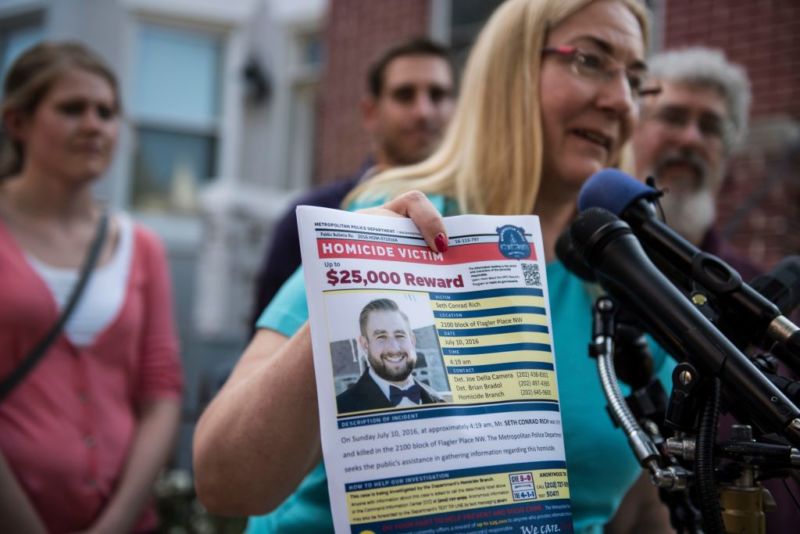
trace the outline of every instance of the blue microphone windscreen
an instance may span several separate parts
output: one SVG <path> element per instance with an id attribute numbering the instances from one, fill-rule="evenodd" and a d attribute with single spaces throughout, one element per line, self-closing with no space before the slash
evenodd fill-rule
<path id="1" fill-rule="evenodd" d="M 609 168 L 597 172 L 585 182 L 578 196 L 578 206 L 580 213 L 592 207 L 603 208 L 619 216 L 630 204 L 641 198 L 654 198 L 658 194 L 656 190 L 617 169 Z"/>

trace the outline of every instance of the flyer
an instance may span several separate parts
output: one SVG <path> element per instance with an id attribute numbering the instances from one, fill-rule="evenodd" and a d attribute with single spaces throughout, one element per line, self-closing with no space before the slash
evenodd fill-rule
<path id="1" fill-rule="evenodd" d="M 431 251 L 410 219 L 361 214 L 301 205 L 297 211 L 318 392 L 322 448 L 336 533 L 422 533 L 507 532 L 533 534 L 573 532 L 556 375 L 541 234 L 536 216 L 461 216 L 445 218 L 450 247 L 443 254 Z"/>

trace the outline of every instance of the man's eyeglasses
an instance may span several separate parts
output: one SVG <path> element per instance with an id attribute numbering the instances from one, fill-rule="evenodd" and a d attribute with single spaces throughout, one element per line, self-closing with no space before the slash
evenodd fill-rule
<path id="1" fill-rule="evenodd" d="M 664 126 L 673 130 L 683 130 L 691 124 L 696 123 L 698 130 L 702 136 L 708 139 L 721 139 L 727 142 L 733 134 L 729 122 L 717 114 L 710 112 L 703 112 L 697 113 L 687 107 L 671 105 L 667 105 L 658 108 L 647 114 L 643 119 L 655 119 Z"/>
<path id="2" fill-rule="evenodd" d="M 551 54 L 556 55 L 568 61 L 573 72 L 580 77 L 596 82 L 606 83 L 613 80 L 620 72 L 624 72 L 627 81 L 633 98 L 638 99 L 642 97 L 657 94 L 661 91 L 660 87 L 652 84 L 647 80 L 645 71 L 639 72 L 627 69 L 617 61 L 607 54 L 584 51 L 574 46 L 564 45 L 565 46 L 545 47 L 542 51 L 544 55 Z"/>

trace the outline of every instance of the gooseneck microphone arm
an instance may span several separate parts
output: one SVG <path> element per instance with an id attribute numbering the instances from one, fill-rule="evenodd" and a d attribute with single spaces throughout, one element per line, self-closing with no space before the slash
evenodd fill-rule
<path id="1" fill-rule="evenodd" d="M 742 400 L 754 422 L 764 430 L 782 433 L 794 446 L 800 447 L 800 410 L 779 390 L 701 313 L 669 281 L 653 264 L 644 251 L 628 225 L 606 210 L 593 207 L 583 212 L 571 226 L 571 236 L 587 263 L 594 271 L 597 278 L 610 295 L 627 308 L 636 312 L 648 331 L 673 355 L 684 361 L 690 361 L 707 374 L 719 377 L 725 387 Z"/>
<path id="2" fill-rule="evenodd" d="M 658 487 L 671 491 L 686 490 L 690 475 L 688 471 L 679 466 L 669 466 L 662 468 L 659 464 L 660 453 L 650 437 L 641 427 L 627 405 L 618 385 L 614 362 L 615 342 L 614 337 L 616 326 L 614 317 L 617 311 L 612 300 L 607 297 L 599 297 L 595 303 L 593 317 L 593 338 L 590 347 L 590 354 L 597 359 L 597 367 L 601 385 L 608 403 L 608 408 L 611 415 L 626 435 L 630 446 L 640 465 L 649 471 L 654 482 Z"/>

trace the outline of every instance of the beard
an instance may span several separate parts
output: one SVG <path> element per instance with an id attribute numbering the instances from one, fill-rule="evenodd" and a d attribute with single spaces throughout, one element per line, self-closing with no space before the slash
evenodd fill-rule
<path id="1" fill-rule="evenodd" d="M 417 164 L 424 160 L 432 154 L 438 146 L 441 140 L 443 128 L 428 121 L 420 121 L 409 128 L 401 131 L 396 131 L 383 137 L 382 141 L 383 149 L 393 166 L 403 166 Z M 416 135 L 423 136 L 422 140 L 414 140 Z"/>
<path id="2" fill-rule="evenodd" d="M 689 149 L 676 149 L 665 152 L 656 162 L 654 167 L 655 175 L 662 180 L 662 187 L 666 188 L 666 194 L 660 199 L 667 224 L 689 241 L 699 244 L 714 222 L 716 215 L 715 184 L 717 180 L 707 162 L 694 151 Z"/>
<path id="3" fill-rule="evenodd" d="M 392 382 L 401 382 L 406 380 L 411 374 L 414 368 L 416 361 L 410 357 L 406 351 L 400 352 L 384 352 L 376 356 L 369 354 L 368 359 L 371 367 L 376 374 L 385 380 Z M 397 363 L 386 362 L 390 358 L 397 358 L 402 357 L 401 361 Z"/>
<path id="4" fill-rule="evenodd" d="M 674 190 L 664 195 L 661 199 L 661 205 L 664 211 L 667 224 L 681 235 L 694 244 L 700 244 L 707 232 L 713 224 L 716 217 L 716 204 L 714 195 L 707 187 L 699 191 L 693 192 L 682 190 Z"/>

